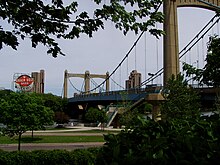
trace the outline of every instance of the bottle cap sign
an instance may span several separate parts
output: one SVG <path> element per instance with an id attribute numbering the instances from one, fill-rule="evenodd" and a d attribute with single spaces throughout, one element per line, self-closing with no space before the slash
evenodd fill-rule
<path id="1" fill-rule="evenodd" d="M 34 81 L 33 78 L 29 77 L 31 76 L 26 75 L 22 75 L 18 77 L 15 82 L 16 83 L 16 87 L 22 90 L 26 91 L 31 89 L 33 85 Z"/>

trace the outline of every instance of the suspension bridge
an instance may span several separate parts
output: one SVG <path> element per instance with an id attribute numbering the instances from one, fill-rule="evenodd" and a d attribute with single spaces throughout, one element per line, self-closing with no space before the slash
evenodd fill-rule
<path id="1" fill-rule="evenodd" d="M 147 51 L 146 36 L 147 32 L 143 31 L 137 38 L 122 60 L 119 63 L 111 73 L 107 72 L 104 74 L 91 74 L 86 70 L 85 74 L 77 73 L 70 73 L 66 70 L 64 74 L 64 97 L 68 97 L 68 83 L 72 86 L 76 92 L 73 97 L 68 99 L 71 107 L 75 110 L 77 109 L 81 110 L 86 109 L 90 106 L 101 105 L 106 107 L 121 102 L 128 101 L 136 105 L 144 101 L 149 102 L 153 104 L 153 113 L 157 114 L 159 111 L 158 102 L 162 101 L 161 90 L 171 76 L 172 75 L 176 75 L 183 71 L 180 69 L 183 62 L 193 65 L 196 65 L 197 68 L 205 66 L 205 57 L 207 53 L 205 44 L 209 41 L 204 41 L 213 29 L 215 28 L 219 31 L 218 23 L 219 21 L 219 16 L 218 12 L 220 8 L 220 0 L 165 0 L 162 5 L 165 18 L 163 26 L 165 33 L 163 37 L 163 67 L 159 68 L 158 62 L 159 58 L 158 53 L 158 41 L 156 38 L 156 61 L 157 71 L 146 70 L 148 64 L 145 62 L 148 61 L 146 55 Z M 183 49 L 179 51 L 178 32 L 177 9 L 181 7 L 196 7 L 211 10 L 216 13 L 201 29 L 189 42 Z M 145 61 L 144 74 L 144 80 L 142 81 L 141 75 L 137 69 L 137 47 L 143 37 L 144 39 L 145 50 L 144 57 L 139 57 Z M 188 79 L 192 86 L 196 86 L 202 94 L 203 100 L 210 101 L 214 100 L 215 89 L 206 88 L 198 86 L 198 82 Z M 72 77 L 78 77 L 83 78 L 84 82 L 83 84 L 84 88 L 80 90 L 76 88 L 70 79 Z M 134 62 L 133 72 L 138 73 L 135 75 L 129 75 L 129 66 L 130 61 Z M 122 78 L 121 77 L 122 73 L 127 76 L 127 80 L 124 81 L 126 85 L 121 85 Z M 100 78 L 104 80 L 100 83 L 96 83 L 95 78 Z M 118 87 L 117 90 L 110 88 L 110 84 Z M 114 78 L 119 74 L 119 84 Z M 159 84 L 153 82 L 161 82 Z M 134 60 L 129 60 L 131 58 Z"/>

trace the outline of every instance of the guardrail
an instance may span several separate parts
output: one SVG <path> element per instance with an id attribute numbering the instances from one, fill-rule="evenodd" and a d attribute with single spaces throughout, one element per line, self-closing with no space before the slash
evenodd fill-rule
<path id="1" fill-rule="evenodd" d="M 162 90 L 162 86 L 157 84 L 151 84 L 153 85 L 149 85 L 144 88 L 134 88 L 123 90 L 114 91 L 104 92 L 95 93 L 85 94 L 76 94 L 75 93 L 74 98 L 82 98 L 94 96 L 102 96 L 115 95 L 122 94 L 120 95 L 127 94 L 136 94 L 147 93 L 145 92 L 150 93 L 158 93 Z"/>

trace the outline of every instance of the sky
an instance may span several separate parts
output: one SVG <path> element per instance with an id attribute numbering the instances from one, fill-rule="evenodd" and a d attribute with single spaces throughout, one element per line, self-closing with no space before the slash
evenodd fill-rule
<path id="1" fill-rule="evenodd" d="M 38 72 L 42 69 L 45 70 L 45 92 L 61 96 L 63 89 L 64 72 L 66 69 L 70 73 L 79 73 L 83 74 L 87 70 L 89 70 L 91 74 L 105 74 L 107 71 L 111 73 L 123 58 L 136 40 L 138 36 L 131 32 L 129 32 L 127 36 L 124 36 L 122 32 L 116 29 L 112 23 L 108 22 L 104 30 L 100 30 L 94 34 L 93 38 L 89 38 L 83 34 L 79 39 L 69 40 L 60 40 L 58 41 L 62 50 L 66 55 L 54 58 L 46 53 L 47 49 L 43 45 L 38 45 L 36 49 L 32 48 L 29 40 L 21 41 L 17 51 L 16 51 L 6 46 L 0 50 L 0 87 L 8 89 L 13 89 L 13 75 L 16 73 L 22 73 L 29 74 L 32 72 Z M 142 74 L 142 80 L 146 79 L 149 73 L 154 73 L 163 66 L 163 50 L 162 37 L 158 40 L 147 33 L 141 37 L 141 39 L 137 46 L 131 53 L 131 57 L 129 59 L 113 78 L 116 82 L 122 86 L 124 86 L 124 82 L 128 77 L 129 72 L 136 69 Z M 208 21 L 213 17 L 215 13 L 204 9 L 194 8 L 178 8 L 179 38 L 179 49 L 183 48 Z M 71 78 L 72 84 L 79 89 L 82 89 L 83 80 L 79 78 Z M 88 2 L 83 1 L 80 7 L 84 10 L 90 10 L 91 4 Z M 69 83 L 68 97 L 71 97 L 75 91 Z M 209 34 L 218 33 L 219 30 L 217 25 Z M 111 82 L 110 85 L 112 90 L 117 88 L 115 84 Z M 104 80 L 98 78 L 95 82 L 99 83 Z M 156 83 L 162 83 L 161 77 Z M 206 38 L 203 42 L 207 43 L 208 39 Z M 204 49 L 201 45 L 198 49 Z M 162 27 L 162 25 L 158 25 L 158 27 Z"/>

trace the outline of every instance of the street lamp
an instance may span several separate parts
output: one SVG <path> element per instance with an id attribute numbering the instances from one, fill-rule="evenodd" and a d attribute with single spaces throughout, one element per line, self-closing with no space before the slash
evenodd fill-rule
<path id="1" fill-rule="evenodd" d="M 149 73 L 147 74 L 152 77 L 156 74 L 151 73 Z M 153 78 L 152 80 L 152 85 L 153 83 Z"/>

